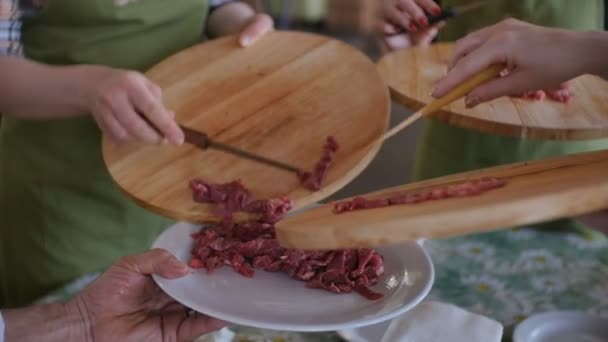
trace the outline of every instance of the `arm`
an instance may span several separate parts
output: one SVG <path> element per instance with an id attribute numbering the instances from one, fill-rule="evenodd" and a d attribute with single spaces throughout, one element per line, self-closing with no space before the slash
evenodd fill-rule
<path id="1" fill-rule="evenodd" d="M 5 341 L 10 342 L 45 341 L 63 341 L 67 342 L 74 341 L 80 341 L 84 342 L 89 341 L 82 318 L 78 311 L 65 304 L 50 304 L 21 309 L 3 310 L 2 314 L 5 321 Z"/>
<path id="2" fill-rule="evenodd" d="M 25 119 L 42 120 L 68 118 L 83 115 L 87 112 L 88 105 L 85 98 L 91 97 L 86 92 L 86 68 L 78 66 L 70 67 L 53 67 L 22 59 L 0 56 L 0 72 L 3 80 L 0 87 L 0 111 Z M 36 100 L 31 100 L 34 93 Z"/>
<path id="3" fill-rule="evenodd" d="M 2 77 L 0 88 L 0 112 L 20 118 L 32 120 L 43 120 L 62 119 L 91 114 L 101 129 L 117 142 L 128 142 L 137 140 L 152 143 L 158 142 L 160 138 L 157 129 L 172 143 L 181 144 L 185 138 L 173 118 L 173 114 L 162 104 L 162 92 L 159 87 L 151 82 L 140 73 L 101 66 L 86 65 L 70 66 L 50 66 L 23 59 L 0 56 L 0 73 Z M 149 123 L 154 124 L 154 129 Z"/>
<path id="4" fill-rule="evenodd" d="M 466 97 L 467 105 L 472 106 L 503 96 L 524 93 L 532 90 L 557 88 L 560 84 L 583 74 L 589 73 L 608 79 L 608 64 L 605 56 L 608 56 L 608 32 L 580 32 L 537 26 L 512 19 L 508 19 L 498 24 L 473 33 L 458 41 L 448 75 L 437 84 L 433 97 L 441 97 L 459 84 L 490 65 L 501 63 L 506 65 L 507 75 L 488 82 L 476 88 Z"/>

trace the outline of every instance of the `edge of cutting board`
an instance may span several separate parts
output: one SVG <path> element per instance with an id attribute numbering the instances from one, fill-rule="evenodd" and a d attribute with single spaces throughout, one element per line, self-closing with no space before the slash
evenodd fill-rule
<path id="1" fill-rule="evenodd" d="M 483 118 L 466 115 L 467 111 L 457 112 L 445 107 L 430 116 L 454 126 L 492 134 L 525 138 L 568 141 L 569 140 L 588 140 L 604 138 L 608 138 L 608 116 L 607 114 L 605 127 L 595 127 L 591 129 L 579 128 L 551 128 L 531 125 L 527 126 L 494 121 Z M 417 49 L 447 49 L 453 46 L 453 43 L 437 43 L 427 47 L 418 47 L 392 52 L 384 55 L 377 63 L 377 67 L 388 86 L 393 100 L 403 106 L 414 111 L 419 110 L 427 104 L 418 97 L 398 89 L 391 81 L 391 73 L 398 72 L 388 66 L 390 60 L 399 56 L 412 53 Z M 517 107 L 517 103 L 525 106 L 528 100 L 514 99 L 508 99 Z M 590 75 L 583 75 L 572 81 L 581 82 L 586 78 L 597 78 Z M 483 108 L 491 106 L 491 102 L 477 106 Z M 551 105 L 564 105 L 551 103 Z M 506 100 L 501 98 L 500 102 Z"/>

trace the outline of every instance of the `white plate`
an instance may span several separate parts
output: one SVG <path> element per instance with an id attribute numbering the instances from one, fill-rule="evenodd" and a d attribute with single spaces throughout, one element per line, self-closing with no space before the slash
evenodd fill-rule
<path id="1" fill-rule="evenodd" d="M 513 336 L 513 342 L 603 342 L 608 341 L 608 320 L 590 315 L 583 312 L 571 311 L 558 311 L 556 312 L 550 312 L 534 315 L 525 320 L 516 327 Z"/>
<path id="2" fill-rule="evenodd" d="M 173 281 L 154 276 L 155 281 L 169 295 L 182 304 L 194 310 L 232 323 L 265 329 L 308 332 L 329 331 L 348 329 L 379 323 L 393 318 L 412 308 L 426 297 L 432 286 L 434 278 L 434 270 L 431 260 L 421 246 L 416 243 L 410 243 L 404 245 L 385 247 L 377 249 L 385 258 L 385 274 L 381 283 L 373 289 L 386 295 L 382 300 L 370 301 L 357 294 L 339 295 L 322 290 L 306 288 L 304 282 L 293 279 L 282 273 L 272 273 L 256 270 L 255 278 L 246 278 L 234 272 L 231 268 L 225 267 L 209 275 L 203 270 L 197 270 L 185 277 Z M 183 223 L 178 223 L 161 234 L 152 247 L 166 249 L 184 262 L 188 261 L 193 241 L 189 235 L 199 230 L 200 226 Z"/>

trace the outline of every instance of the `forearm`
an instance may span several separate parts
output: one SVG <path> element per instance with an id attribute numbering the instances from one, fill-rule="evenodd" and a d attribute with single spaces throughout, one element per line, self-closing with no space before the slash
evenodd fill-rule
<path id="1" fill-rule="evenodd" d="M 579 42 L 581 54 L 581 60 L 584 61 L 584 70 L 581 70 L 581 74 L 586 73 L 593 74 L 608 80 L 608 32 L 602 31 L 590 31 L 578 33 L 576 38 Z"/>
<path id="2" fill-rule="evenodd" d="M 241 2 L 232 2 L 220 7 L 211 14 L 208 21 L 207 31 L 210 37 L 216 37 L 239 33 L 245 25 L 247 25 L 255 15 L 255 11 L 248 4 Z"/>
<path id="3" fill-rule="evenodd" d="M 81 115 L 87 112 L 89 94 L 87 92 L 86 80 L 92 75 L 87 75 L 89 69 L 93 69 L 97 67 L 77 66 L 50 66 L 23 59 L 0 57 L 0 73 L 2 77 L 2 84 L 0 88 L 0 111 L 4 114 L 22 118 L 38 120 L 57 119 Z"/>
<path id="4" fill-rule="evenodd" d="M 5 310 L 1 311 L 5 322 L 5 342 L 27 342 L 32 341 L 85 342 L 90 341 L 87 326 L 83 317 L 77 307 L 72 304 L 48 304 L 19 309 Z"/>

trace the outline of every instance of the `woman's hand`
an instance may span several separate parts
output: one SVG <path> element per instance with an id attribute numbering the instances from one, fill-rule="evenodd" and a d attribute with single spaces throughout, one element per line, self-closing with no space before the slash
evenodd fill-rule
<path id="1" fill-rule="evenodd" d="M 160 143 L 164 137 L 171 143 L 181 145 L 184 141 L 184 135 L 174 118 L 175 114 L 165 107 L 162 100 L 162 92 L 159 86 L 150 81 L 143 75 L 137 72 L 120 70 L 104 67 L 90 66 L 88 75 L 90 87 L 88 94 L 90 111 L 101 130 L 117 142 L 124 143 L 138 141 L 150 143 Z"/>
<path id="2" fill-rule="evenodd" d="M 406 48 L 417 45 L 429 45 L 437 35 L 443 23 L 429 26 L 427 15 L 437 15 L 441 14 L 441 8 L 432 0 L 384 0 L 382 7 L 383 22 L 382 25 L 382 41 L 389 50 L 394 50 Z M 402 29 L 406 29 L 409 33 L 399 34 L 395 34 Z"/>
<path id="3" fill-rule="evenodd" d="M 208 23 L 207 31 L 211 37 L 217 37 L 235 34 L 239 35 L 239 44 L 244 47 L 249 46 L 265 34 L 273 30 L 274 26 L 273 20 L 268 14 L 260 13 L 256 14 L 253 8 L 245 3 L 237 1 L 228 3 L 220 7 L 213 12 L 209 18 Z"/>
<path id="4" fill-rule="evenodd" d="M 274 26 L 273 19 L 267 14 L 263 13 L 261 14 L 257 14 L 253 16 L 248 24 L 244 28 L 241 32 L 239 38 L 239 42 L 241 46 L 246 47 L 252 44 L 265 34 L 273 30 Z"/>
<path id="5" fill-rule="evenodd" d="M 441 97 L 455 87 L 490 65 L 499 63 L 507 65 L 504 76 L 481 85 L 468 94 L 466 100 L 467 105 L 472 106 L 503 96 L 520 94 L 539 89 L 560 89 L 560 84 L 585 73 L 601 74 L 602 59 L 608 52 L 608 34 L 601 32 L 577 32 L 538 26 L 513 19 L 507 19 L 498 24 L 470 34 L 457 42 L 453 58 L 450 64 L 447 76 L 438 83 L 432 96 Z"/>

